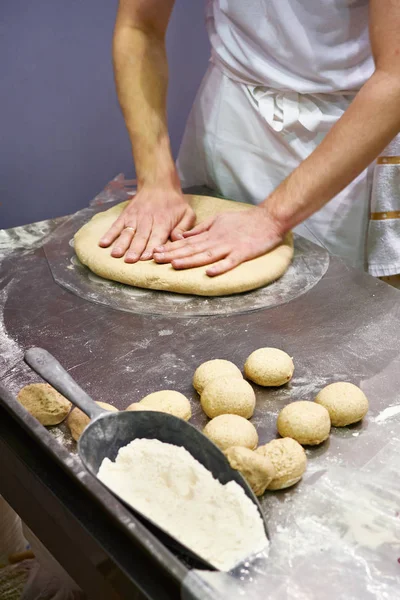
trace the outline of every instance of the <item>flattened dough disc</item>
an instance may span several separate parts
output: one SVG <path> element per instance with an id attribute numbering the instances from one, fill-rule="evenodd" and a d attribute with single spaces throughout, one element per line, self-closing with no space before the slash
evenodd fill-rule
<path id="1" fill-rule="evenodd" d="M 288 234 L 283 243 L 267 254 L 242 264 L 229 272 L 216 277 L 206 276 L 206 267 L 200 267 L 184 270 L 174 270 L 170 264 L 158 264 L 153 261 L 140 261 L 134 264 L 125 263 L 123 258 L 113 258 L 110 254 L 110 248 L 101 248 L 98 244 L 99 239 L 109 228 L 127 204 L 126 202 L 117 205 L 108 210 L 97 214 L 76 233 L 74 240 L 75 251 L 80 261 L 96 274 L 104 278 L 143 288 L 206 296 L 223 296 L 251 290 L 267 285 L 282 276 L 290 265 L 293 255 L 293 242 L 292 235 Z M 210 216 L 229 211 L 239 211 L 254 208 L 251 205 L 203 196 L 187 196 L 196 214 L 196 224 Z"/>

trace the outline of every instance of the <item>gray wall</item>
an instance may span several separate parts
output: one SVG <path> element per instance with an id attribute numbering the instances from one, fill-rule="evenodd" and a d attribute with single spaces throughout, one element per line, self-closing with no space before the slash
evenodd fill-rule
<path id="1" fill-rule="evenodd" d="M 0 40 L 0 228 L 6 228 L 73 212 L 85 206 L 118 171 L 133 177 L 133 168 L 128 139 L 115 94 L 111 62 L 111 40 L 117 2 L 93 0 L 41 0 L 30 2 L 23 0 L 1 0 Z M 168 35 L 168 50 L 170 61 L 169 119 L 173 149 L 176 155 L 186 118 L 202 76 L 207 66 L 209 48 L 204 25 L 204 0 L 177 0 Z"/>

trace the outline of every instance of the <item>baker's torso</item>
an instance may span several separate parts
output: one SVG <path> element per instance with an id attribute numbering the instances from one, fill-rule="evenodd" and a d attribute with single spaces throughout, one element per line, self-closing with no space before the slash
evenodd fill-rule
<path id="1" fill-rule="evenodd" d="M 232 79 L 250 85 L 260 85 L 284 91 L 291 90 L 301 93 L 333 93 L 339 91 L 358 90 L 373 73 L 374 67 L 369 39 L 368 20 L 369 0 L 207 0 L 207 26 L 212 47 L 213 61 Z"/>

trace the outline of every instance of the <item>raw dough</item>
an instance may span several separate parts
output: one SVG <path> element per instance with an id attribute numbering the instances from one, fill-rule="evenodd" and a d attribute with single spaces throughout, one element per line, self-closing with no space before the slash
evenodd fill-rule
<path id="1" fill-rule="evenodd" d="M 66 423 L 69 429 L 74 440 L 78 441 L 83 431 L 90 422 L 90 418 L 78 408 L 76 406 L 71 412 L 68 417 Z M 113 412 L 118 412 L 118 409 L 111 405 L 107 403 L 101 402 L 96 402 L 100 407 L 106 410 Z"/>
<path id="2" fill-rule="evenodd" d="M 238 378 L 243 378 L 242 374 L 237 366 L 233 363 L 227 360 L 221 359 L 215 359 L 202 363 L 196 370 L 193 379 L 193 386 L 199 394 L 201 394 L 206 385 L 218 377 L 227 376 Z"/>
<path id="3" fill-rule="evenodd" d="M 282 276 L 290 265 L 293 255 L 293 241 L 291 233 L 286 236 L 284 242 L 267 254 L 242 264 L 225 274 L 215 277 L 206 276 L 206 266 L 183 270 L 174 270 L 170 264 L 158 264 L 153 261 L 139 261 L 134 264 L 125 263 L 123 258 L 112 258 L 110 248 L 101 248 L 98 244 L 99 240 L 110 227 L 128 203 L 125 202 L 97 214 L 76 233 L 74 240 L 75 251 L 80 261 L 99 276 L 138 287 L 206 296 L 216 296 L 227 295 L 251 290 L 268 284 Z M 189 196 L 190 202 L 196 213 L 196 224 L 210 216 L 229 211 L 256 210 L 255 208 L 247 204 L 200 196 Z"/>
<path id="4" fill-rule="evenodd" d="M 158 408 L 156 408 L 148 406 L 141 405 L 141 402 L 135 402 L 128 406 L 125 410 L 128 411 L 146 411 L 161 412 L 165 412 L 167 411 L 163 411 Z"/>
<path id="5" fill-rule="evenodd" d="M 254 391 L 250 384 L 243 379 L 227 377 L 221 377 L 210 382 L 204 389 L 201 395 L 201 406 L 208 417 L 213 418 L 223 414 L 232 414 L 239 415 L 247 419 L 253 416 L 256 400 Z"/>
<path id="6" fill-rule="evenodd" d="M 315 402 L 325 407 L 329 413 L 332 425 L 338 427 L 346 426 L 359 421 L 365 416 L 368 411 L 369 405 L 368 400 L 362 390 L 352 383 L 344 382 L 337 382 L 327 386 L 320 391 L 315 400 Z"/>
<path id="7" fill-rule="evenodd" d="M 292 377 L 294 370 L 294 365 L 291 357 L 285 352 L 276 348 L 260 348 L 252 353 L 247 359 L 244 368 L 246 377 L 261 386 L 280 386 L 286 384 Z"/>
<path id="8" fill-rule="evenodd" d="M 136 410 L 147 409 L 167 413 L 187 421 L 191 418 L 191 408 L 189 400 L 182 394 L 173 390 L 162 390 L 150 394 L 145 397 L 139 402 L 131 404 L 126 410 Z"/>
<path id="9" fill-rule="evenodd" d="M 21 389 L 18 394 L 17 399 L 26 409 L 33 416 L 42 424 L 46 426 L 56 425 L 62 422 L 70 412 L 72 404 L 63 396 L 51 386 L 46 383 L 34 383 L 26 386 Z"/>
<path id="10" fill-rule="evenodd" d="M 306 469 L 307 461 L 306 454 L 302 446 L 292 438 L 287 437 L 280 439 L 276 439 L 256 449 L 256 453 L 269 458 L 273 465 L 275 470 L 275 476 L 269 484 L 267 489 L 272 490 L 280 490 L 291 486 L 295 484 L 300 480 Z"/>
<path id="11" fill-rule="evenodd" d="M 225 414 L 216 417 L 209 422 L 204 428 L 203 433 L 217 445 L 223 451 L 232 446 L 242 446 L 251 449 L 256 449 L 258 442 L 258 435 L 254 426 L 247 420 L 241 416 L 229 414 Z"/>
<path id="12" fill-rule="evenodd" d="M 326 440 L 329 436 L 331 424 L 328 411 L 322 406 L 309 401 L 296 401 L 284 407 L 279 414 L 277 424 L 279 434 L 283 437 L 290 437 L 304 445 L 317 445 Z"/>
<path id="13" fill-rule="evenodd" d="M 239 471 L 247 481 L 255 494 L 260 497 L 265 491 L 267 487 L 275 477 L 275 468 L 268 456 L 259 454 L 247 448 L 235 446 L 228 449 L 224 452 L 232 468 Z"/>

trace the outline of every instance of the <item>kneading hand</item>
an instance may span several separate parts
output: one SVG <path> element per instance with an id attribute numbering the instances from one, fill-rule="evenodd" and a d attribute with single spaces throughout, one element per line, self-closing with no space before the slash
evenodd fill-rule
<path id="1" fill-rule="evenodd" d="M 108 247 L 113 244 L 111 253 L 113 257 L 119 258 L 125 255 L 125 262 L 134 263 L 140 260 L 148 260 L 153 258 L 153 250 L 155 246 L 166 243 L 169 239 L 174 240 L 182 239 L 183 233 L 193 226 L 195 219 L 194 212 L 180 191 L 176 190 L 165 190 L 144 188 L 138 192 L 111 227 L 101 239 L 98 244 L 102 247 Z"/>
<path id="2" fill-rule="evenodd" d="M 272 249 L 282 241 L 283 235 L 278 225 L 272 218 L 265 208 L 260 207 L 244 211 L 223 213 L 205 221 L 183 235 L 183 239 L 165 244 L 155 248 L 153 257 L 157 263 L 171 263 L 175 269 L 183 269 L 213 264 L 206 271 L 207 275 L 214 276 L 227 272 L 241 263 L 259 256 Z"/>

